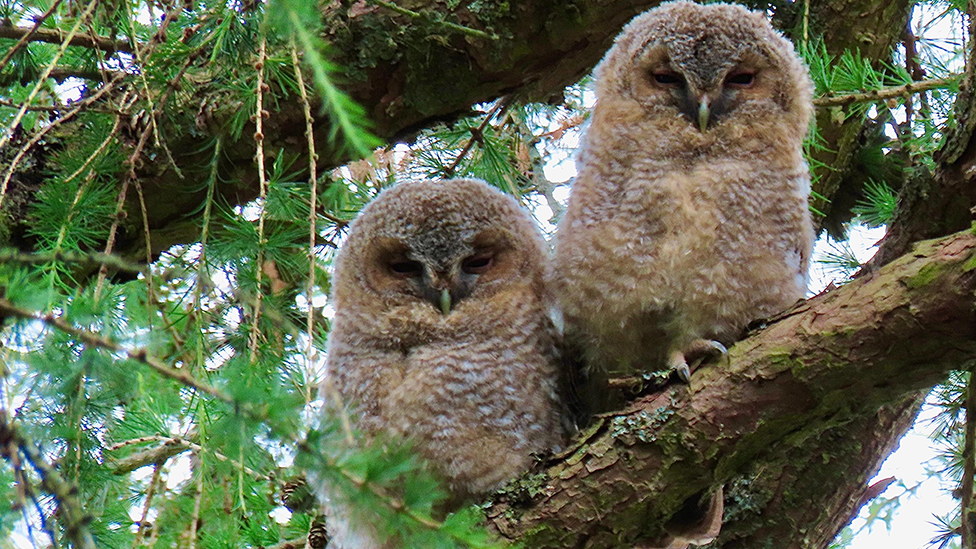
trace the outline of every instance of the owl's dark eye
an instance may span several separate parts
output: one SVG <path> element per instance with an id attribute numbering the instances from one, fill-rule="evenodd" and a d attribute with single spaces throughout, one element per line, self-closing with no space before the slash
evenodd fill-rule
<path id="1" fill-rule="evenodd" d="M 662 69 L 652 72 L 652 77 L 657 84 L 667 86 L 674 86 L 681 85 L 685 82 L 682 76 L 672 71 Z"/>
<path id="2" fill-rule="evenodd" d="M 725 81 L 725 84 L 733 87 L 746 88 L 751 86 L 755 80 L 755 75 L 753 72 L 743 71 L 741 72 L 733 73 L 728 76 Z"/>
<path id="3" fill-rule="evenodd" d="M 494 263 L 494 257 L 489 254 L 480 254 L 468 258 L 462 261 L 461 267 L 463 272 L 467 274 L 482 274 L 488 270 Z"/>
<path id="4" fill-rule="evenodd" d="M 419 262 L 408 260 L 395 260 L 388 263 L 389 270 L 396 276 L 404 278 L 410 278 L 420 276 L 423 271 L 423 267 Z"/>

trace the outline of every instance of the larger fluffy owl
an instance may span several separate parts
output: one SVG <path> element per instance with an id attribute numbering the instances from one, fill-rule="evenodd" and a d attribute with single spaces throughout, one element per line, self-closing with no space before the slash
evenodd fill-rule
<path id="1" fill-rule="evenodd" d="M 764 15 L 734 4 L 665 3 L 631 20 L 596 70 L 596 101 L 578 158 L 579 175 L 573 187 L 566 214 L 558 227 L 556 249 L 556 281 L 569 337 L 583 343 L 588 363 L 611 374 L 674 368 L 687 374 L 687 357 L 735 340 L 750 321 L 783 311 L 805 294 L 813 231 L 808 209 L 809 178 L 801 147 L 812 113 L 812 86 L 806 70 L 788 41 L 771 27 Z"/>
<path id="2" fill-rule="evenodd" d="M 455 501 L 492 490 L 532 466 L 533 456 L 559 445 L 563 436 L 554 348 L 554 330 L 548 313 L 552 305 L 546 285 L 546 245 L 529 215 L 513 199 L 477 180 L 406 181 L 381 192 L 356 218 L 335 261 L 332 299 L 335 315 L 327 353 L 328 377 L 349 408 L 355 425 L 366 434 L 383 433 L 408 440 L 446 482 Z M 369 541 L 338 542 L 339 547 L 373 547 Z M 350 539 L 368 534 L 338 532 Z"/>

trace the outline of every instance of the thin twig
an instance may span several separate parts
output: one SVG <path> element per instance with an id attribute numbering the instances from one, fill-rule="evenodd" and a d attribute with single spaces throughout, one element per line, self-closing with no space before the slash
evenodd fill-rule
<path id="1" fill-rule="evenodd" d="M 71 107 L 73 105 L 64 104 L 60 105 L 29 105 L 27 108 L 28 111 L 44 112 L 62 112 Z M 0 106 L 12 108 L 21 108 L 21 103 L 6 99 L 0 98 Z M 100 108 L 89 108 L 88 112 L 95 112 L 105 114 L 120 114 L 120 111 L 116 109 Z"/>
<path id="2" fill-rule="evenodd" d="M 536 191 L 543 195 L 552 213 L 549 222 L 555 224 L 561 219 L 565 212 L 565 206 L 554 198 L 554 190 L 558 185 L 549 180 L 545 174 L 543 158 L 537 147 L 544 134 L 538 136 L 534 135 L 523 119 L 514 124 L 515 131 L 523 141 L 522 145 L 526 148 L 529 165 L 527 169 L 530 182 L 534 187 Z"/>
<path id="3" fill-rule="evenodd" d="M 43 489 L 53 495 L 58 507 L 58 515 L 64 526 L 65 533 L 77 549 L 96 549 L 93 539 L 87 525 L 90 518 L 85 512 L 77 494 L 78 488 L 65 480 L 52 464 L 47 462 L 41 452 L 25 434 L 13 424 L 9 422 L 5 413 L 0 413 L 0 441 L 8 443 L 2 446 L 2 451 L 5 457 L 12 459 L 8 454 L 10 446 L 15 446 L 39 474 Z"/>
<path id="4" fill-rule="evenodd" d="M 121 114 L 115 116 L 113 127 L 108 133 L 102 143 L 90 154 L 79 168 L 78 168 L 63 181 L 63 185 L 70 182 L 84 171 L 105 149 L 114 138 L 121 125 Z M 123 97 L 123 102 L 125 101 L 125 97 Z"/>
<path id="5" fill-rule="evenodd" d="M 252 365 L 257 359 L 258 340 L 260 335 L 259 325 L 263 296 L 261 289 L 264 256 L 263 251 L 266 244 L 264 232 L 267 190 L 267 183 L 265 165 L 263 122 L 265 114 L 263 107 L 264 87 L 264 67 L 266 60 L 266 36 L 262 33 L 258 53 L 258 59 L 255 65 L 257 73 L 255 127 L 254 139 L 256 143 L 256 150 L 255 159 L 257 167 L 259 186 L 260 209 L 258 223 L 258 246 L 255 269 L 255 273 L 257 285 L 249 345 L 250 351 L 250 358 Z"/>
<path id="6" fill-rule="evenodd" d="M 116 443 L 104 448 L 104 450 L 109 452 L 116 451 L 125 447 L 137 444 L 141 444 L 143 443 L 157 441 L 164 438 L 167 440 L 174 440 L 168 437 L 162 437 L 158 435 L 149 435 L 140 437 L 130 439 Z"/>
<path id="7" fill-rule="evenodd" d="M 961 528 L 962 532 L 961 549 L 974 549 L 976 545 L 976 537 L 974 531 L 973 501 L 974 474 L 976 476 L 976 360 L 970 366 L 970 375 L 967 389 L 965 437 L 964 446 L 962 454 L 964 467 L 961 489 Z"/>
<path id="8" fill-rule="evenodd" d="M 98 72 L 85 69 L 57 66 L 51 70 L 47 77 L 61 83 L 70 78 L 76 78 L 96 82 L 105 82 L 106 76 L 124 76 L 129 74 L 123 71 L 112 71 Z"/>
<path id="9" fill-rule="evenodd" d="M 96 49 L 92 51 L 96 66 L 100 74 L 101 80 L 106 80 L 110 77 L 108 76 L 109 70 L 106 66 L 104 51 Z M 87 21 L 88 32 L 87 37 L 94 40 L 98 38 L 97 32 L 94 23 L 93 18 L 89 18 Z"/>
<path id="10" fill-rule="evenodd" d="M 810 4 L 810 0 L 804 0 L 804 8 L 802 26 L 802 44 L 805 51 L 809 44 L 809 26 Z"/>
<path id="11" fill-rule="evenodd" d="M 203 465 L 199 455 L 194 458 L 195 464 L 193 470 L 195 478 L 195 490 L 193 511 L 191 516 L 188 537 L 188 549 L 195 549 L 196 545 L 198 528 L 203 494 L 203 481 L 204 473 L 201 469 Z"/>
<path id="12" fill-rule="evenodd" d="M 86 9 L 79 17 L 75 24 L 66 36 L 59 49 L 44 70 L 25 100 L 24 105 L 18 112 L 9 126 L 5 129 L 0 137 L 0 150 L 2 150 L 16 130 L 26 112 L 26 106 L 30 104 L 42 88 L 46 79 L 65 52 L 70 42 L 79 30 L 82 23 L 87 19 L 98 4 L 97 0 L 89 3 Z"/>
<path id="13" fill-rule="evenodd" d="M 290 52 L 296 80 L 300 95 L 305 119 L 309 161 L 310 210 L 309 217 L 309 247 L 308 251 L 309 271 L 306 287 L 307 310 L 306 326 L 308 341 L 306 351 L 306 361 L 307 373 L 311 373 L 314 360 L 314 309 L 312 304 L 315 287 L 316 257 L 315 251 L 317 236 L 317 158 L 314 137 L 313 117 L 300 65 L 296 46 L 292 40 L 290 44 Z M 311 394 L 306 394 L 306 401 L 311 401 Z"/>
<path id="14" fill-rule="evenodd" d="M 444 524 L 430 517 L 415 511 L 400 498 L 388 493 L 385 489 L 368 480 L 350 472 L 338 465 L 335 459 L 324 455 L 320 452 L 315 451 L 303 441 L 298 443 L 298 450 L 312 454 L 319 459 L 328 467 L 334 470 L 356 488 L 362 491 L 368 491 L 374 495 L 387 507 L 395 512 L 408 518 L 417 524 L 430 530 L 443 530 Z M 464 545 L 471 547 L 489 547 L 493 546 L 459 539 L 455 532 L 448 530 L 446 534 L 458 541 L 462 541 Z"/>
<path id="15" fill-rule="evenodd" d="M 159 484 L 163 462 L 154 462 L 153 473 L 147 491 L 145 498 L 145 502 L 142 511 L 141 516 L 138 522 L 138 528 L 136 534 L 133 539 L 132 549 L 136 549 L 143 538 L 142 531 L 147 520 L 156 489 Z"/>
<path id="16" fill-rule="evenodd" d="M 152 124 L 143 131 L 137 144 L 128 158 L 125 162 L 128 166 L 128 170 L 119 193 L 116 210 L 106 243 L 105 253 L 110 254 L 113 250 L 119 227 L 123 214 L 129 184 L 138 180 L 136 169 L 139 164 L 139 159 L 146 145 L 149 136 L 152 131 Z M 191 54 L 184 63 L 176 76 L 170 80 L 169 84 L 157 103 L 156 108 L 161 110 L 172 92 L 176 87 L 176 82 L 184 73 L 195 58 L 195 55 Z M 99 271 L 95 289 L 96 298 L 99 296 L 107 275 L 107 270 L 103 268 Z M 180 169 L 176 168 L 178 175 Z"/>
<path id="17" fill-rule="evenodd" d="M 159 148 L 160 142 L 158 129 L 156 108 L 153 99 L 153 95 L 149 87 L 145 71 L 139 71 L 138 77 L 143 86 L 145 99 L 149 107 L 150 119 L 149 125 L 152 129 L 154 137 L 154 144 Z M 130 11 L 131 6 L 126 2 L 126 9 L 129 15 L 128 20 L 131 34 L 135 37 L 135 18 Z M 138 46 L 132 52 L 138 66 L 145 66 L 144 58 Z"/>
<path id="18" fill-rule="evenodd" d="M 72 220 L 78 213 L 76 208 L 81 199 L 90 184 L 94 179 L 96 174 L 93 170 L 87 176 L 84 181 L 79 185 L 64 221 L 61 225 L 54 247 L 54 251 L 61 251 L 64 240 L 67 236 L 68 228 Z M 99 268 L 105 268 L 103 266 Z"/>
<path id="19" fill-rule="evenodd" d="M 165 377 L 173 380 L 211 396 L 223 402 L 231 404 L 237 404 L 233 398 L 203 381 L 197 379 L 185 372 L 170 366 L 150 355 L 145 348 L 127 349 L 113 341 L 95 334 L 89 331 L 72 326 L 64 320 L 52 314 L 41 315 L 18 307 L 6 299 L 0 296 L 0 313 L 26 319 L 38 321 L 50 326 L 75 337 L 85 344 L 125 355 L 128 358 L 148 366 Z M 255 414 L 254 418 L 261 417 Z"/>
<path id="20" fill-rule="evenodd" d="M 180 437 L 164 437 L 156 435 L 155 436 L 143 437 L 114 445 L 106 450 L 110 452 L 132 444 L 147 442 L 162 442 L 161 445 L 136 451 L 124 457 L 115 460 L 116 465 L 112 471 L 114 475 L 123 475 L 145 466 L 152 464 L 164 463 L 170 459 L 183 453 L 190 449 L 189 443 Z"/>
<path id="21" fill-rule="evenodd" d="M 267 549 L 299 549 L 305 547 L 307 542 L 307 535 L 302 536 L 302 537 L 290 540 L 283 541 L 275 545 L 267 547 Z"/>
<path id="22" fill-rule="evenodd" d="M 118 271 L 133 273 L 147 272 L 149 267 L 128 262 L 117 256 L 101 253 L 88 253 L 71 251 L 67 252 L 23 253 L 16 249 L 5 248 L 0 250 L 0 263 L 14 263 L 28 265 L 38 265 L 56 262 L 78 264 L 89 267 L 94 266 L 98 267 L 104 265 Z"/>
<path id="23" fill-rule="evenodd" d="M 193 306 L 193 311 L 202 311 L 201 303 L 204 281 L 209 279 L 209 275 L 206 271 L 208 266 L 207 253 L 213 198 L 218 178 L 218 171 L 219 161 L 223 145 L 223 138 L 218 136 L 214 148 L 207 185 L 207 193 L 204 206 L 200 242 L 200 255 L 197 261 L 197 271 L 194 283 Z M 194 363 L 202 367 L 204 362 L 201 355 Z M 195 318 L 200 322 L 203 315 L 196 315 Z M 202 325 L 198 324 L 197 329 L 202 329 Z M 198 347 L 198 355 L 200 351 Z"/>
<path id="24" fill-rule="evenodd" d="M 113 216 L 113 222 L 110 228 L 104 251 L 107 255 L 112 253 L 114 249 L 114 245 L 118 232 L 118 228 L 122 219 L 129 186 L 131 181 L 136 180 L 132 175 L 134 169 L 130 168 L 130 174 L 123 178 L 122 187 L 119 192 L 115 212 Z M 99 298 L 109 271 L 104 266 L 99 269 L 94 293 L 96 302 Z M 133 156 L 138 155 L 145 142 L 146 133 L 144 132 L 142 138 L 137 146 Z"/>
<path id="25" fill-rule="evenodd" d="M 152 253 L 152 248 L 151 235 L 148 218 L 148 213 L 143 190 L 138 179 L 134 181 L 142 219 L 143 231 L 146 249 L 145 256 L 146 263 L 149 268 L 145 278 L 147 285 L 147 298 L 150 303 L 156 302 L 153 283 L 153 278 L 151 275 Z M 149 328 L 152 329 L 152 317 L 150 314 L 149 319 Z"/>
<path id="26" fill-rule="evenodd" d="M 827 95 L 814 99 L 813 104 L 818 107 L 835 106 L 844 106 L 855 103 L 866 102 L 875 102 L 936 89 L 947 88 L 957 82 L 959 75 L 910 83 L 901 86 L 884 88 L 857 93 L 842 95 Z"/>
<path id="27" fill-rule="evenodd" d="M 320 205 L 319 207 L 318 205 L 316 214 L 320 215 L 335 225 L 338 230 L 347 226 L 348 226 L 351 221 L 349 220 L 340 218 L 323 209 Z"/>
<path id="28" fill-rule="evenodd" d="M 217 451 L 202 446 L 179 436 L 170 437 L 158 435 L 149 435 L 120 442 L 106 448 L 108 452 L 116 451 L 128 446 L 150 442 L 162 442 L 161 446 L 150 448 L 145 452 L 139 452 L 118 460 L 118 465 L 112 472 L 117 475 L 127 473 L 146 465 L 164 461 L 189 449 L 197 453 L 206 452 L 213 455 L 218 460 L 230 463 L 238 468 L 242 468 L 247 474 L 260 481 L 268 481 L 269 477 L 248 467 L 241 462 L 233 459 Z"/>
<path id="29" fill-rule="evenodd" d="M 454 161 L 444 172 L 446 177 L 453 177 L 460 163 L 473 146 L 475 142 L 483 138 L 483 133 L 492 119 L 506 111 L 511 102 L 513 96 L 509 95 L 499 99 L 478 127 L 470 130 L 471 136 Z"/>
<path id="30" fill-rule="evenodd" d="M 65 122 L 71 119 L 80 112 L 87 106 L 95 102 L 103 95 L 109 92 L 121 78 L 126 73 L 118 73 L 117 77 L 100 88 L 97 92 L 87 99 L 72 104 L 72 109 L 52 122 L 46 125 L 34 134 L 30 141 L 22 147 L 11 163 L 6 172 L 3 180 L 0 184 L 0 206 L 2 206 L 8 187 L 10 181 L 20 160 L 32 146 L 40 141 L 43 136 Z"/>
<path id="31" fill-rule="evenodd" d="M 300 450 L 316 455 L 329 467 L 334 469 L 344 478 L 359 490 L 368 490 L 380 499 L 386 505 L 395 512 L 403 514 L 422 526 L 434 530 L 442 529 L 443 524 L 429 517 L 419 514 L 408 507 L 402 500 L 389 494 L 382 488 L 338 466 L 333 459 L 314 451 L 304 443 L 301 443 Z"/>
<path id="32" fill-rule="evenodd" d="M 75 445 L 74 482 L 76 485 L 80 484 L 80 467 L 82 456 L 82 447 L 85 434 L 85 430 L 82 427 L 82 421 L 84 414 L 84 408 L 82 404 L 85 399 L 85 375 L 84 370 L 80 370 L 78 377 L 78 381 L 75 401 L 79 409 L 72 421 L 71 428 L 76 436 Z M 69 451 L 71 444 L 66 436 L 65 437 Z"/>
<path id="33" fill-rule="evenodd" d="M 238 446 L 238 461 L 230 461 L 237 464 L 238 476 L 237 480 L 238 492 L 238 509 L 243 516 L 248 516 L 247 501 L 245 494 L 244 467 L 243 463 L 245 458 L 244 453 L 244 444 Z M 239 433 L 242 441 L 247 439 L 244 423 L 239 424 Z"/>
<path id="34" fill-rule="evenodd" d="M 326 371 L 324 378 L 321 385 L 321 389 L 332 402 L 333 411 L 338 415 L 345 439 L 345 442 L 350 445 L 355 445 L 355 438 L 348 412 L 338 391 L 332 383 L 331 373 Z"/>
<path id="35" fill-rule="evenodd" d="M 925 81 L 925 72 L 917 60 L 918 54 L 916 44 L 917 40 L 911 26 L 911 17 L 905 25 L 902 35 L 902 40 L 905 50 L 905 67 L 914 82 Z M 911 135 L 911 130 L 915 111 L 913 98 L 909 95 L 904 99 L 905 115 L 904 130 L 898 135 Z M 910 164 L 912 160 L 910 151 L 906 158 Z"/>

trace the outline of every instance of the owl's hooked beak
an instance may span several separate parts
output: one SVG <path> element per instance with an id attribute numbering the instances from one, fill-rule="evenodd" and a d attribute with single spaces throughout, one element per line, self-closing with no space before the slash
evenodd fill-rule
<path id="1" fill-rule="evenodd" d="M 450 292 L 447 288 L 441 289 L 440 300 L 440 309 L 441 313 L 445 315 L 449 314 L 452 305 Z"/>
<path id="2" fill-rule="evenodd" d="M 678 91 L 680 103 L 680 109 L 683 115 L 703 133 L 706 132 L 710 123 L 716 115 L 720 115 L 722 110 L 722 97 L 712 92 L 700 89 L 695 85 L 689 82 L 687 86 L 683 87 Z"/>
<path id="3" fill-rule="evenodd" d="M 424 298 L 445 316 L 449 314 L 459 301 L 466 297 L 469 293 L 453 273 L 439 273 L 426 267 L 420 281 L 420 288 Z"/>
<path id="4" fill-rule="evenodd" d="M 698 109 L 697 118 L 699 127 L 702 132 L 705 132 L 707 128 L 710 116 L 710 107 L 709 102 L 710 100 L 707 94 L 703 94 L 699 97 L 698 104 Z"/>

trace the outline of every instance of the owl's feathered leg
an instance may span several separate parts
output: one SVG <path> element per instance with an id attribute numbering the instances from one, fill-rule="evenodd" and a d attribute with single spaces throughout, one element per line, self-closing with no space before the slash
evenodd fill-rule
<path id="1" fill-rule="evenodd" d="M 674 349 L 669 353 L 668 364 L 669 369 L 676 372 L 679 377 L 686 383 L 690 382 L 690 375 L 703 361 L 711 356 L 718 356 L 724 364 L 728 362 L 728 352 L 725 346 L 718 341 L 705 339 L 697 339 L 678 349 Z M 692 358 L 691 362 L 687 361 L 688 356 Z"/>

